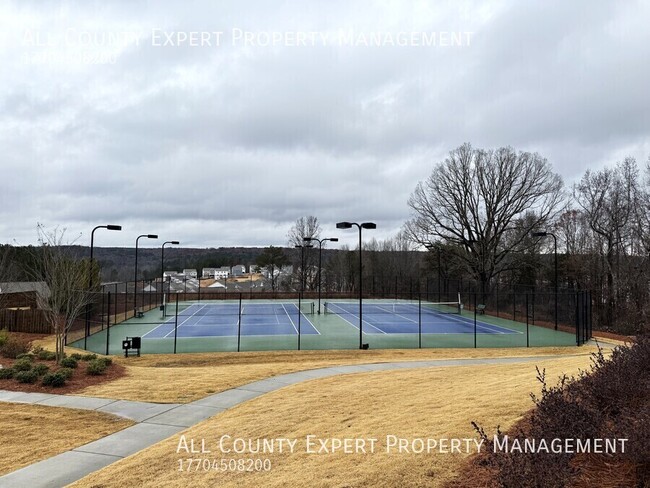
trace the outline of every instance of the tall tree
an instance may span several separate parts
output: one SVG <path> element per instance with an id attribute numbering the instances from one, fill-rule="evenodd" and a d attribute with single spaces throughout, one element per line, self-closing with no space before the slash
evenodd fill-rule
<path id="1" fill-rule="evenodd" d="M 602 268 L 604 272 L 604 282 L 601 286 L 604 290 L 603 298 L 606 305 L 605 322 L 611 324 L 615 322 L 616 301 L 624 295 L 621 284 L 630 273 L 622 273 L 621 257 L 632 254 L 634 244 L 634 227 L 637 221 L 636 214 L 641 205 L 638 181 L 638 169 L 634 158 L 627 158 L 613 168 L 607 168 L 597 171 L 587 171 L 579 183 L 574 186 L 574 198 L 580 207 L 594 235 L 594 250 L 601 258 Z"/>
<path id="2" fill-rule="evenodd" d="M 450 152 L 444 161 L 436 165 L 428 179 L 418 184 L 407 202 L 412 210 L 412 217 L 405 225 L 405 230 L 410 239 L 421 245 L 430 246 L 437 242 L 456 245 L 451 249 L 457 249 L 456 256 L 481 284 L 483 293 L 494 276 L 498 273 L 509 253 L 517 249 L 532 230 L 543 227 L 559 213 L 563 204 L 563 184 L 560 176 L 553 172 L 548 161 L 536 153 L 518 152 L 509 146 L 493 150 L 474 149 L 470 144 L 465 144 Z M 526 213 L 535 217 L 522 219 Z M 515 226 L 515 222 L 526 224 Z"/>
<path id="3" fill-rule="evenodd" d="M 317 285 L 317 267 L 318 253 L 311 247 L 307 247 L 303 249 L 297 249 L 293 256 L 294 280 L 298 285 L 298 289 L 302 288 L 301 284 L 305 283 L 305 289 L 314 289 Z M 305 216 L 297 219 L 287 234 L 288 243 L 291 248 L 298 246 L 303 246 L 308 243 L 303 240 L 304 237 L 319 238 L 322 230 L 316 216 Z"/>
<path id="4" fill-rule="evenodd" d="M 288 264 L 288 260 L 282 248 L 271 246 L 264 249 L 264 252 L 257 257 L 256 262 L 257 269 L 265 272 L 271 284 L 272 291 L 276 290 L 278 276 L 282 266 Z"/>

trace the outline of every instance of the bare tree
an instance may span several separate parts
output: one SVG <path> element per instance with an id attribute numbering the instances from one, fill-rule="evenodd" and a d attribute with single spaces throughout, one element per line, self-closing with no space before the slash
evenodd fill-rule
<path id="1" fill-rule="evenodd" d="M 56 339 L 56 359 L 58 363 L 63 357 L 66 334 L 70 331 L 74 323 L 92 302 L 93 296 L 88 286 L 91 268 L 88 262 L 84 260 L 74 260 L 66 252 L 64 247 L 72 243 L 64 243 L 65 229 L 61 230 L 57 228 L 49 231 L 39 224 L 38 229 L 39 252 L 37 269 L 31 270 L 34 278 L 47 284 L 49 291 L 48 295 L 37 294 L 37 301 L 39 308 L 45 312 L 48 321 L 51 325 Z"/>
<path id="2" fill-rule="evenodd" d="M 9 245 L 0 245 L 0 311 L 4 308 L 7 294 L 3 292 L 1 283 L 9 281 L 9 257 L 11 249 Z"/>
<path id="3" fill-rule="evenodd" d="M 411 219 L 405 223 L 405 231 L 409 238 L 418 244 L 431 246 L 435 242 L 455 244 L 456 256 L 481 283 L 482 291 L 500 269 L 509 253 L 516 249 L 532 230 L 544 226 L 558 214 L 563 205 L 563 184 L 560 176 L 554 173 L 546 159 L 535 153 L 517 152 L 512 147 L 505 147 L 494 150 L 473 149 L 470 144 L 465 144 L 450 152 L 444 161 L 436 165 L 428 179 L 418 184 L 408 201 L 413 213 Z M 520 218 L 527 213 L 535 217 L 524 219 Z M 514 226 L 517 221 L 526 225 Z"/>
<path id="4" fill-rule="evenodd" d="M 638 169 L 634 158 L 627 158 L 613 168 L 605 168 L 599 171 L 587 171 L 579 183 L 574 186 L 574 197 L 587 221 L 593 234 L 593 250 L 600 258 L 602 273 L 598 273 L 605 279 L 603 284 L 597 276 L 593 287 L 603 289 L 603 299 L 606 304 L 605 313 L 602 319 L 605 323 L 612 324 L 616 322 L 615 317 L 618 302 L 624 294 L 623 282 L 629 274 L 623 270 L 621 258 L 633 254 L 635 246 L 634 241 L 635 225 L 638 221 L 637 210 L 642 207 L 638 182 Z"/>
<path id="5" fill-rule="evenodd" d="M 302 289 L 301 284 L 305 284 L 305 289 L 316 289 L 318 276 L 317 269 L 317 265 L 318 255 L 311 246 L 303 249 L 297 249 L 294 255 L 293 265 L 295 281 L 299 284 L 298 289 Z M 304 237 L 319 238 L 321 233 L 321 227 L 316 216 L 306 216 L 298 218 L 287 234 L 289 247 L 304 246 L 308 243 L 303 240 Z"/>

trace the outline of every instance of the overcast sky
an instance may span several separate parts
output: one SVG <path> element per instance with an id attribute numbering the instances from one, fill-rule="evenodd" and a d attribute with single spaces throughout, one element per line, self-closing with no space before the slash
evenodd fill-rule
<path id="1" fill-rule="evenodd" d="M 612 164 L 631 154 L 643 165 L 650 154 L 650 2 L 572 1 L 521 2 L 399 1 L 356 2 L 256 1 L 2 1 L 0 10 L 0 242 L 26 244 L 36 241 L 36 224 L 66 227 L 69 239 L 88 245 L 95 224 L 122 224 L 123 232 L 96 232 L 95 245 L 133 246 L 136 235 L 151 232 L 191 247 L 284 245 L 290 225 L 300 216 L 317 215 L 326 237 L 335 236 L 354 247 L 356 232 L 335 230 L 337 220 L 376 221 L 378 228 L 365 234 L 382 239 L 394 235 L 410 214 L 406 201 L 414 188 L 448 152 L 466 141 L 484 149 L 508 145 L 545 156 L 570 187 L 587 169 Z"/>

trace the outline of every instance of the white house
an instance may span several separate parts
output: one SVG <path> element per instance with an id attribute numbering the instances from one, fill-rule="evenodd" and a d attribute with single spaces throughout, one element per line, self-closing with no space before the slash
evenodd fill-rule
<path id="1" fill-rule="evenodd" d="M 182 273 L 185 277 L 190 278 L 197 278 L 198 274 L 196 269 L 183 269 L 183 271 Z"/>
<path id="2" fill-rule="evenodd" d="M 246 272 L 246 266 L 240 264 L 232 267 L 232 276 L 236 277 L 244 275 Z"/>

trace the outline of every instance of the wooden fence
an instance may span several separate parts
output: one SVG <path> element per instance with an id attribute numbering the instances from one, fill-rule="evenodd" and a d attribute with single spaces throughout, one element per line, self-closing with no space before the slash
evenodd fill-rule
<path id="1" fill-rule="evenodd" d="M 52 333 L 51 325 L 47 322 L 45 314 L 42 310 L 36 309 L 2 309 L 0 312 L 0 329 L 5 329 L 11 332 L 50 334 Z"/>

